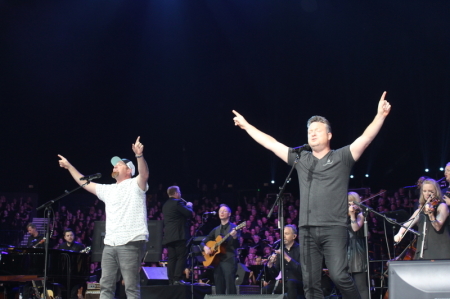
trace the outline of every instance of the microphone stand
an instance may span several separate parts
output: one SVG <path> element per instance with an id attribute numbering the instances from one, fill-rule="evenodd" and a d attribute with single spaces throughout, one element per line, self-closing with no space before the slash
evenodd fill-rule
<path id="1" fill-rule="evenodd" d="M 406 232 L 410 232 L 416 235 L 416 236 L 420 236 L 422 235 L 418 232 L 410 228 L 411 226 L 411 224 L 407 227 L 402 224 L 397 222 L 393 219 L 388 217 L 384 214 L 382 214 L 367 206 L 363 204 L 356 202 L 352 202 L 356 205 L 357 205 L 363 209 L 369 211 L 367 212 L 372 212 L 377 215 L 383 218 L 389 223 L 405 228 L 407 230 L 403 233 L 406 234 Z"/>
<path id="2" fill-rule="evenodd" d="M 297 153 L 296 158 L 284 182 L 283 186 L 279 188 L 280 190 L 274 203 L 267 217 L 270 218 L 273 212 L 275 207 L 278 206 L 278 218 L 280 229 L 280 265 L 282 284 L 282 294 L 285 294 L 285 283 L 284 274 L 285 276 L 284 270 L 285 266 L 284 259 L 284 253 L 285 249 L 284 242 L 284 209 L 283 204 L 282 195 L 286 187 L 287 183 L 289 183 L 291 179 L 291 175 L 294 169 L 300 158 L 300 149 Z"/>
<path id="3" fill-rule="evenodd" d="M 44 255 L 45 257 L 44 262 L 43 297 L 43 299 L 46 299 L 47 295 L 47 279 L 48 257 L 48 247 L 50 240 L 50 210 L 52 210 L 52 205 L 64 197 L 89 184 L 92 181 L 88 178 L 85 183 L 70 191 L 65 190 L 65 193 L 55 199 L 49 201 L 45 203 L 36 209 L 38 211 L 44 208 L 44 216 L 47 210 L 47 222 L 45 236 L 47 241 L 45 242 L 44 251 Z M 67 287 L 67 294 L 70 298 L 70 281 Z"/>
<path id="4" fill-rule="evenodd" d="M 202 222 L 198 227 L 192 236 L 188 241 L 186 245 L 187 248 L 189 248 L 189 255 L 188 259 L 190 259 L 191 263 L 190 267 L 191 269 L 191 298 L 194 299 L 194 256 L 192 248 L 192 243 L 195 238 L 197 234 L 204 225 L 207 220 L 208 216 L 212 214 L 203 214 L 202 217 Z M 184 199 L 183 200 L 186 202 Z"/>
<path id="5" fill-rule="evenodd" d="M 364 220 L 364 234 L 366 249 L 366 255 L 367 273 L 368 291 L 369 299 L 371 299 L 371 288 L 370 269 L 369 256 L 368 237 L 368 230 L 367 215 L 368 211 L 367 210 L 363 212 Z"/>
<path id="6" fill-rule="evenodd" d="M 412 220 L 407 228 L 404 225 L 397 222 L 393 219 L 389 218 L 385 215 L 380 213 L 369 207 L 363 204 L 362 204 L 355 201 L 353 203 L 361 208 L 366 213 L 372 212 L 377 215 L 383 218 L 389 223 L 400 226 L 406 229 L 404 233 L 405 235 L 407 231 L 408 231 L 416 235 L 416 236 L 420 236 L 421 234 L 410 228 L 412 223 Z M 370 285 L 369 262 L 368 253 L 368 240 L 366 230 L 368 229 L 366 225 L 367 225 L 367 221 L 365 218 L 365 225 L 364 232 L 366 239 L 367 264 L 368 275 L 369 283 L 369 287 Z M 370 288 L 369 291 L 369 298 L 371 297 L 370 292 Z M 383 272 L 382 270 L 381 273 Z"/>

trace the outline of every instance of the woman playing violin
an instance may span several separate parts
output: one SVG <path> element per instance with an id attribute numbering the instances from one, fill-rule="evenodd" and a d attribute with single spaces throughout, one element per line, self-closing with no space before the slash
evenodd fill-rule
<path id="1" fill-rule="evenodd" d="M 367 263 L 366 248 L 363 230 L 364 220 L 364 216 L 357 205 L 352 202 L 361 202 L 358 193 L 352 192 L 348 192 L 348 207 L 349 225 L 348 230 L 349 236 L 349 240 L 347 254 L 348 252 L 349 272 L 353 278 L 362 299 L 368 299 L 369 297 L 368 281 L 367 276 Z"/>
<path id="2" fill-rule="evenodd" d="M 421 188 L 419 203 L 419 208 L 413 214 L 410 219 L 404 226 L 409 226 L 412 221 L 412 226 L 418 225 L 418 231 L 421 235 L 418 240 L 417 245 L 417 250 L 414 259 L 421 259 L 422 241 L 425 234 L 425 241 L 423 248 L 423 259 L 450 259 L 450 234 L 448 226 L 449 211 L 448 207 L 442 199 L 442 194 L 438 184 L 434 179 L 427 179 L 423 181 Z M 394 237 L 394 241 L 400 242 L 403 234 L 406 229 L 401 227 L 399 231 Z M 420 211 L 423 206 L 422 213 Z M 425 228 L 425 233 L 424 235 L 424 226 Z"/>

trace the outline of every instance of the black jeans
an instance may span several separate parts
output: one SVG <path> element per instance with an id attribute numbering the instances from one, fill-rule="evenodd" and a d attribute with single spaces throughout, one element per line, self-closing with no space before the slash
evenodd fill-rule
<path id="1" fill-rule="evenodd" d="M 216 294 L 237 294 L 237 290 L 235 282 L 235 278 L 237 269 L 237 262 L 233 259 L 227 259 L 227 261 L 222 261 L 215 267 L 214 272 L 214 277 L 216 289 Z"/>
<path id="2" fill-rule="evenodd" d="M 171 284 L 175 281 L 179 281 L 182 280 L 183 272 L 186 266 L 186 256 L 187 258 L 186 241 L 184 240 L 180 240 L 167 244 L 168 252 L 168 267 L 167 265 L 169 283 Z"/>
<path id="3" fill-rule="evenodd" d="M 368 299 L 369 297 L 369 292 L 368 281 L 367 272 L 357 272 L 351 274 L 354 280 L 356 286 L 361 296 L 361 299 Z"/>
<path id="4" fill-rule="evenodd" d="M 342 298 L 353 299 L 359 299 L 360 295 L 354 284 L 353 280 L 348 272 L 348 263 L 347 250 L 348 236 L 347 227 L 341 226 L 326 226 L 314 227 L 300 227 L 299 232 L 299 237 L 301 249 L 301 263 L 305 296 L 307 299 L 323 299 L 323 293 L 321 287 L 321 283 L 323 259 L 325 257 L 325 263 L 329 271 L 331 279 L 342 294 Z"/>

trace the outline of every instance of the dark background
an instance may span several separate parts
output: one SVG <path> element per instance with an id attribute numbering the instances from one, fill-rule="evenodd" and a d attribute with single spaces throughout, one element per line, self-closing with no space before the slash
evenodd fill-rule
<path id="1" fill-rule="evenodd" d="M 257 189 L 274 178 L 274 189 L 282 183 L 290 167 L 255 142 L 243 131 L 233 125 L 231 109 L 241 112 L 250 123 L 287 145 L 294 147 L 307 142 L 306 120 L 314 114 L 323 115 L 330 120 L 333 130 L 332 148 L 346 146 L 359 136 L 375 116 L 378 100 L 385 89 L 393 109 L 380 133 L 355 167 L 351 187 L 394 188 L 414 184 L 426 167 L 430 168 L 429 176 L 438 179 L 444 175 L 439 169 L 449 161 L 450 119 L 450 2 L 428 0 L 394 1 L 390 0 L 364 1 L 299 0 L 295 1 L 234 0 L 222 1 L 201 0 L 127 1 L 15 1 L 0 1 L 0 139 L 1 145 L 0 190 L 38 192 L 41 201 L 51 199 L 76 186 L 68 172 L 59 167 L 57 154 L 62 154 L 84 174 L 100 172 L 104 175 L 98 182 L 112 183 L 110 158 L 115 155 L 134 159 L 131 145 L 140 135 L 151 172 L 150 186 L 177 184 L 192 191 L 198 177 L 205 183 L 221 182 L 232 183 L 235 189 Z M 296 179 L 289 185 L 288 191 L 298 194 Z"/>

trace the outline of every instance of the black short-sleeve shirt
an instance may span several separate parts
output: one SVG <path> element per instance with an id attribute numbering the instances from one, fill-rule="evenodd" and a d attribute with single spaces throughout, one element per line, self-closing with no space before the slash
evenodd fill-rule
<path id="1" fill-rule="evenodd" d="M 349 179 L 351 169 L 355 162 L 349 148 L 351 146 L 346 146 L 336 150 L 332 150 L 319 160 L 309 151 L 304 151 L 300 153 L 300 158 L 295 167 L 297 169 L 300 191 L 300 211 L 299 226 L 347 226 L 348 200 L 347 196 Z M 288 164 L 293 166 L 297 153 L 288 153 Z"/>

